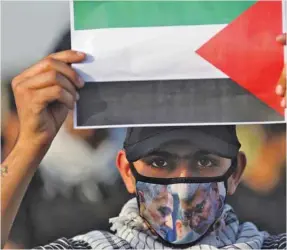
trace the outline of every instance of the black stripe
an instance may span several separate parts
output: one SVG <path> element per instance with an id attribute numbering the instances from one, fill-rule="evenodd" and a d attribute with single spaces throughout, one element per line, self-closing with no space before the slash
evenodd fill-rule
<path id="1" fill-rule="evenodd" d="M 60 244 L 62 244 L 66 249 L 70 249 L 71 248 L 71 244 L 70 240 L 64 239 L 66 238 L 62 238 L 58 240 Z"/>
<path id="2" fill-rule="evenodd" d="M 101 248 L 103 249 L 105 249 L 112 246 L 109 244 L 103 247 Z M 114 249 L 119 249 L 117 246 L 115 247 L 112 248 Z"/>
<path id="3" fill-rule="evenodd" d="M 156 241 L 154 239 L 153 244 L 153 249 L 156 249 L 155 245 Z"/>
<path id="4" fill-rule="evenodd" d="M 80 99 L 77 103 L 77 125 L 105 125 L 144 124 L 190 123 L 207 122 L 212 123 L 219 122 L 276 121 L 283 121 L 284 117 L 278 114 L 247 91 L 229 79 L 199 79 L 195 80 L 148 81 L 128 82 L 98 82 L 86 83 L 85 87 L 80 90 Z"/>
<path id="5" fill-rule="evenodd" d="M 224 247 L 225 246 L 228 244 L 222 240 L 220 236 L 219 240 L 220 238 L 221 244 L 222 242 Z"/>
<path id="6" fill-rule="evenodd" d="M 124 230 L 121 234 L 122 238 L 125 238 L 124 233 L 126 233 L 126 232 L 129 228 L 125 225 L 126 228 Z"/>
<path id="7" fill-rule="evenodd" d="M 147 241 L 148 235 L 146 233 L 145 242 L 145 246 L 147 246 Z"/>
<path id="8" fill-rule="evenodd" d="M 246 232 L 253 231 L 254 231 L 254 228 L 247 228 L 249 229 L 244 229 L 244 232 L 243 230 L 242 234 Z"/>
<path id="9" fill-rule="evenodd" d="M 137 250 L 137 247 L 140 242 L 140 236 L 139 236 L 141 232 L 141 230 L 139 230 L 138 233 L 137 239 L 138 241 L 135 247 Z"/>
<path id="10" fill-rule="evenodd" d="M 244 243 L 250 247 L 252 250 L 253 248 L 249 243 L 245 242 Z"/>
<path id="11" fill-rule="evenodd" d="M 231 224 L 229 226 L 228 224 L 228 229 L 229 227 L 232 231 L 234 236 L 236 236 L 235 230 L 233 228 Z"/>
<path id="12" fill-rule="evenodd" d="M 244 238 L 249 239 L 259 235 L 255 234 L 255 235 L 247 236 L 240 236 L 238 239 L 238 240 Z"/>
<path id="13" fill-rule="evenodd" d="M 116 243 L 112 238 L 110 234 L 105 232 L 103 232 L 103 234 L 107 240 L 113 248 L 114 249 L 119 249 L 118 243 L 120 242 L 118 242 Z"/>
<path id="14" fill-rule="evenodd" d="M 231 217 L 233 218 L 228 218 L 225 222 L 226 226 L 227 226 L 237 221 L 237 218 L 235 218 Z"/>
<path id="15" fill-rule="evenodd" d="M 233 241 L 230 239 L 228 234 L 224 232 L 226 231 L 224 230 L 222 230 L 222 232 L 231 243 Z"/>
<path id="16" fill-rule="evenodd" d="M 284 242 L 279 243 L 278 248 L 279 249 L 285 249 L 286 247 L 286 241 Z"/>
<path id="17" fill-rule="evenodd" d="M 97 249 L 97 247 L 107 241 L 106 237 L 105 239 L 102 239 L 98 241 L 96 241 L 97 243 L 97 245 L 92 247 Z"/>

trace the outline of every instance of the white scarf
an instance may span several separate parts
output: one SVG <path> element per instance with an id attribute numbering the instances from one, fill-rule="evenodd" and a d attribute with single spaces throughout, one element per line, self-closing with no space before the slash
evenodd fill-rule
<path id="1" fill-rule="evenodd" d="M 220 226 L 215 229 L 205 237 L 195 246 L 186 249 L 200 249 L 261 249 L 263 242 L 269 235 L 268 233 L 258 231 L 257 227 L 253 223 L 247 222 L 240 224 L 233 210 L 229 205 L 225 205 L 221 220 Z M 157 236 L 153 235 L 151 231 L 147 227 L 143 220 L 139 215 L 136 198 L 134 198 L 127 203 L 123 208 L 119 216 L 109 220 L 113 224 L 111 230 L 116 232 L 116 236 L 126 241 L 135 249 L 171 249 L 164 246 L 161 242 L 157 240 Z"/>

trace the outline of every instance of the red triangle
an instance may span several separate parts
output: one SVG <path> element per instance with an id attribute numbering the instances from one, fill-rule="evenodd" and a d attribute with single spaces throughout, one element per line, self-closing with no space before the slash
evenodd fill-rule
<path id="1" fill-rule="evenodd" d="M 282 33 L 282 1 L 264 1 L 258 1 L 241 15 L 197 50 L 197 53 L 227 75 L 234 81 L 254 95 L 269 106 L 284 116 L 284 110 L 280 105 L 281 98 L 275 94 L 275 88 L 283 68 L 284 62 L 284 53 L 283 46 L 277 43 L 275 39 L 277 35 Z"/>

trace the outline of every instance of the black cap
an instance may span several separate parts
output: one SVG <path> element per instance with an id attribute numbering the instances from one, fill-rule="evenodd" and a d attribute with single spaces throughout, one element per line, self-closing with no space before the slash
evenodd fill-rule
<path id="1" fill-rule="evenodd" d="M 200 148 L 227 158 L 232 158 L 236 157 L 241 146 L 236 133 L 236 127 L 233 125 L 217 125 L 215 126 L 192 126 L 170 127 L 134 127 L 128 129 L 124 145 L 128 161 L 133 162 L 138 160 L 149 153 L 159 148 L 163 144 L 171 141 L 178 140 L 187 141 Z"/>

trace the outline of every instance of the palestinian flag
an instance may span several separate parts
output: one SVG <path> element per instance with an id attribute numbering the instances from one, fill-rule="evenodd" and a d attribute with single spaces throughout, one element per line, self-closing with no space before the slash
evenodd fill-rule
<path id="1" fill-rule="evenodd" d="M 275 39 L 278 34 L 282 33 L 283 13 L 282 1 L 250 1 L 74 1 L 71 6 L 72 44 L 73 49 L 83 51 L 91 55 L 92 59 L 74 66 L 87 82 L 122 82 L 132 81 L 136 84 L 143 81 L 171 81 L 186 80 L 200 84 L 200 80 L 223 81 L 229 80 L 232 84 L 236 83 L 240 86 L 249 94 L 253 95 L 270 108 L 282 116 L 284 111 L 280 106 L 280 98 L 275 95 L 275 87 L 280 77 L 284 63 L 284 56 L 283 47 L 276 43 Z"/>

